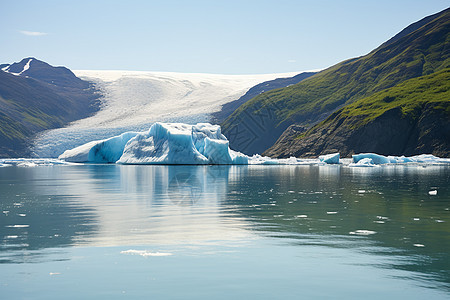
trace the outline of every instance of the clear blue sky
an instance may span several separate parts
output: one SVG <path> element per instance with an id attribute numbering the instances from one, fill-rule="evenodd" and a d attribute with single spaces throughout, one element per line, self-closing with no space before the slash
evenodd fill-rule
<path id="1" fill-rule="evenodd" d="M 356 1 L 294 0 L 255 1 L 237 0 L 182 1 L 166 0 L 157 1 L 109 0 L 52 0 L 27 1 L 19 0 L 0 0 L 0 34 L 1 40 L 0 63 L 10 63 L 32 55 L 53 65 L 62 65 L 76 69 L 134 70 L 219 73 L 226 74 L 241 74 L 287 72 L 327 67 L 346 59 L 366 54 L 410 24 L 428 15 L 441 11 L 449 6 L 448 0 L 360 0 Z"/>

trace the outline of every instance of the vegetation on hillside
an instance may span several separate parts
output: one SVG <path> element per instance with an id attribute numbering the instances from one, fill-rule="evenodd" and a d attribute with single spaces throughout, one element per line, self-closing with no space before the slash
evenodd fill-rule
<path id="1" fill-rule="evenodd" d="M 246 128 L 239 128 L 241 120 L 248 114 L 259 115 L 268 107 L 278 107 L 273 112 L 274 117 L 272 121 L 263 123 L 264 134 L 260 134 L 255 140 L 253 144 L 267 144 L 267 140 L 275 141 L 288 126 L 295 123 L 302 125 L 310 126 L 324 119 L 339 108 L 383 90 L 409 79 L 426 75 L 442 70 L 450 66 L 450 8 L 436 15 L 436 16 L 416 30 L 411 31 L 411 27 L 417 27 L 414 23 L 400 33 L 398 38 L 389 41 L 365 56 L 345 61 L 319 73 L 295 85 L 261 94 L 244 104 L 231 115 L 222 125 L 225 136 L 234 132 L 245 134 Z M 234 146 L 234 141 L 230 138 L 230 146 Z M 266 149 L 257 149 L 261 152 Z M 235 146 L 236 150 L 242 150 Z"/>
<path id="2" fill-rule="evenodd" d="M 374 152 L 387 155 L 411 155 L 425 153 L 430 153 L 443 157 L 450 156 L 450 67 L 438 72 L 405 81 L 391 88 L 379 92 L 348 105 L 334 113 L 325 120 L 302 133 L 291 131 L 290 135 L 285 135 L 270 149 L 265 154 L 278 157 L 301 156 L 316 156 L 332 152 L 340 152 L 343 157 L 360 152 Z"/>

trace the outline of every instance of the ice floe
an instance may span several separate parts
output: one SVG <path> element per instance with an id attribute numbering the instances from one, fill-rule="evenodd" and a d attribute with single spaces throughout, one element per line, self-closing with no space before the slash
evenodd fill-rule
<path id="1" fill-rule="evenodd" d="M 12 158 L 10 159 L 0 159 L 0 167 L 7 167 L 11 166 L 24 167 L 50 166 L 57 165 L 68 165 L 72 163 L 64 161 L 58 159 L 34 158 Z"/>

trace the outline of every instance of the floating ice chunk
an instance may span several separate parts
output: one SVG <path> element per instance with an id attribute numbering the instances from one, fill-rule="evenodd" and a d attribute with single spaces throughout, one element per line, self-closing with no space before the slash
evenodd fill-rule
<path id="1" fill-rule="evenodd" d="M 266 165 L 277 165 L 280 163 L 279 160 L 268 157 L 262 156 L 258 154 L 256 154 L 249 158 L 249 164 Z"/>
<path id="2" fill-rule="evenodd" d="M 353 232 L 349 232 L 349 234 L 354 235 L 361 235 L 365 236 L 369 235 L 376 234 L 376 231 L 366 230 L 357 230 Z"/>
<path id="3" fill-rule="evenodd" d="M 354 162 L 350 164 L 349 163 L 349 167 L 377 167 L 377 165 L 373 162 L 372 158 L 363 158 L 355 162 Z"/>
<path id="4" fill-rule="evenodd" d="M 103 140 L 93 141 L 70 150 L 66 150 L 64 153 L 59 156 L 59 159 L 70 162 L 86 162 L 109 163 L 114 163 L 122 156 L 124 148 L 127 143 L 131 138 L 135 137 L 139 133 L 135 132 L 125 132 L 123 134 Z"/>
<path id="5" fill-rule="evenodd" d="M 360 154 L 352 155 L 353 161 L 353 163 L 357 163 L 360 161 L 364 159 L 369 159 L 371 160 L 371 164 L 386 164 L 392 162 L 390 161 L 392 160 L 387 157 L 380 155 L 372 153 L 364 153 Z"/>
<path id="6" fill-rule="evenodd" d="M 319 160 L 322 162 L 329 164 L 339 164 L 340 162 L 339 163 L 340 154 L 338 153 L 334 153 L 332 154 L 331 154 L 319 156 Z"/>
<path id="7" fill-rule="evenodd" d="M 362 153 L 360 154 L 352 155 L 352 161 L 354 165 L 364 159 L 371 159 L 373 164 L 377 165 L 382 164 L 414 163 L 431 164 L 442 164 L 442 163 L 446 164 L 450 163 L 450 160 L 445 158 L 440 158 L 430 154 L 425 154 L 414 156 L 409 157 L 401 156 L 385 156 L 377 154 L 371 153 Z"/>
<path id="8" fill-rule="evenodd" d="M 153 256 L 153 257 L 164 256 L 169 256 L 173 255 L 172 253 L 162 252 L 150 252 L 146 250 L 137 250 L 129 249 L 131 250 L 122 251 L 119 253 L 123 254 L 140 255 L 144 257 Z"/>
<path id="9" fill-rule="evenodd" d="M 437 195 L 438 191 L 436 190 L 431 190 L 427 193 L 430 195 Z"/>

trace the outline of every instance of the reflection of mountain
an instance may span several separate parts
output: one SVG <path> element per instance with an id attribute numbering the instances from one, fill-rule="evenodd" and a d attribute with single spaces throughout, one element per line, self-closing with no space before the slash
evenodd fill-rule
<path id="1" fill-rule="evenodd" d="M 283 238 L 298 239 L 300 244 L 310 244 L 337 247 L 361 247 L 366 242 L 370 242 L 370 247 L 365 250 L 377 255 L 398 255 L 399 261 L 392 261 L 393 267 L 426 274 L 450 285 L 450 262 L 447 257 L 450 252 L 450 233 L 448 207 L 449 191 L 444 189 L 448 184 L 449 168 L 385 168 L 366 170 L 345 168 L 338 166 L 304 166 L 306 167 L 258 168 L 248 168 L 247 173 L 242 173 L 229 183 L 229 196 L 225 206 L 233 207 L 236 214 L 251 222 L 254 230 L 262 231 L 266 235 Z M 438 187 L 440 198 L 433 198 L 427 194 L 431 187 Z"/>
<path id="2" fill-rule="evenodd" d="M 91 207 L 81 204 L 80 199 L 77 195 L 67 193 L 65 186 L 69 186 L 71 181 L 77 179 L 67 175 L 62 177 L 58 169 L 54 169 L 50 172 L 45 168 L 0 168 L 0 181 L 1 201 L 0 206 L 3 213 L 0 217 L 0 263 L 33 261 L 33 254 L 23 255 L 23 250 L 37 250 L 48 248 L 64 247 L 73 245 L 96 232 L 96 216 Z M 39 253 L 35 258 L 39 259 Z"/>

